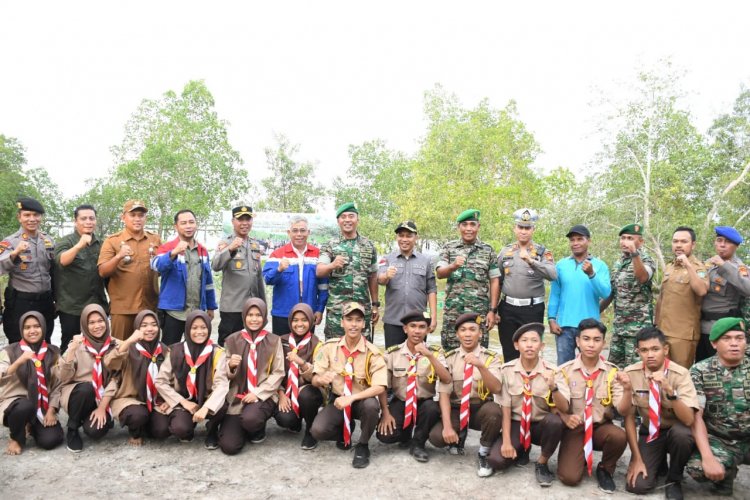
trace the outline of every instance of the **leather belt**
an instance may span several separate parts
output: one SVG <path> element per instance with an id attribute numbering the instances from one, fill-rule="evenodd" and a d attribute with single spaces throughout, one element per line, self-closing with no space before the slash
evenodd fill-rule
<path id="1" fill-rule="evenodd" d="M 544 297 L 526 298 L 516 298 L 507 296 L 503 296 L 502 300 L 511 305 L 516 306 L 525 306 L 536 305 L 544 302 Z"/>

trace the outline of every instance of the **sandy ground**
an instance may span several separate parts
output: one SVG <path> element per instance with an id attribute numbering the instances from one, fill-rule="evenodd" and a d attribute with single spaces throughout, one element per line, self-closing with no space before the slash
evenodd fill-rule
<path id="1" fill-rule="evenodd" d="M 533 465 L 509 470 L 483 479 L 476 476 L 476 454 L 478 446 L 478 432 L 470 431 L 465 456 L 455 457 L 429 446 L 430 460 L 427 464 L 417 463 L 406 451 L 371 440 L 371 465 L 362 471 L 351 468 L 352 452 L 337 451 L 333 443 L 321 443 L 314 451 L 303 451 L 298 447 L 302 436 L 279 429 L 271 419 L 268 426 L 267 440 L 259 445 L 247 444 L 239 455 L 228 457 L 218 451 L 207 451 L 202 447 L 206 429 L 200 424 L 194 442 L 180 444 L 174 437 L 162 442 L 148 442 L 138 448 L 127 445 L 127 431 L 117 426 L 101 442 L 93 442 L 84 436 L 84 452 L 73 455 L 63 446 L 51 451 L 42 451 L 34 447 L 32 439 L 20 457 L 0 456 L 0 498 L 94 498 L 138 498 L 148 495 L 167 498 L 332 498 L 358 494 L 367 498 L 499 498 L 525 499 L 636 498 L 624 491 L 625 474 L 630 455 L 627 451 L 618 464 L 615 479 L 618 490 L 614 495 L 607 495 L 598 490 L 595 478 L 586 478 L 578 488 L 565 487 L 558 480 L 549 488 L 541 488 L 536 484 Z M 735 484 L 735 499 L 750 498 L 750 473 L 743 467 Z M 710 489 L 687 478 L 683 485 L 687 498 L 710 498 Z M 0 426 L 0 445 L 4 450 L 8 437 L 8 429 Z M 548 344 L 544 356 L 554 361 L 554 344 Z M 645 498 L 663 498 L 663 490 L 659 489 Z M 532 462 L 538 454 L 538 447 L 532 447 Z M 551 461 L 551 470 L 556 469 L 556 454 Z M 376 337 L 376 343 L 383 344 L 382 333 Z M 59 341 L 58 328 L 52 342 Z M 5 344 L 4 336 L 0 336 L 0 346 Z M 437 336 L 429 340 L 439 343 Z M 498 348 L 496 337 L 492 346 Z"/>

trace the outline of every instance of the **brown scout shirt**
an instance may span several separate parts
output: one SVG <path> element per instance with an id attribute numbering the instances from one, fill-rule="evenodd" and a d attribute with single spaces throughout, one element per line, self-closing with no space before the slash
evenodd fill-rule
<path id="1" fill-rule="evenodd" d="M 666 336 L 684 340 L 698 340 L 700 336 L 700 321 L 702 297 L 697 296 L 691 288 L 688 271 L 684 266 L 677 266 L 673 262 L 668 264 L 665 270 L 656 306 L 655 323 L 663 331 Z M 695 269 L 698 276 L 708 284 L 708 274 L 705 265 L 692 254 L 689 259 Z"/>
<path id="2" fill-rule="evenodd" d="M 384 356 L 388 372 L 388 387 L 392 388 L 393 395 L 402 401 L 406 401 L 407 396 L 408 372 L 411 363 L 410 358 L 411 354 L 406 342 L 399 345 L 391 347 Z M 421 356 L 417 364 L 417 372 L 416 395 L 418 399 L 432 399 L 436 393 L 436 382 L 438 378 L 430 361 L 427 357 Z M 446 360 L 442 349 L 438 346 L 429 346 L 440 365 L 447 366 Z"/>
<path id="3" fill-rule="evenodd" d="M 519 358 L 502 365 L 502 391 L 498 402 L 504 407 L 511 408 L 512 420 L 520 421 L 522 415 L 523 393 L 523 381 L 522 374 L 526 373 Z M 551 401 L 550 389 L 543 376 L 544 372 L 549 371 L 557 372 L 556 366 L 544 360 L 540 357 L 536 365 L 529 375 L 535 376 L 531 382 L 532 402 L 531 422 L 541 421 L 550 411 L 550 406 L 547 401 L 549 396 Z M 569 389 L 561 373 L 556 373 L 557 386 L 560 393 L 566 400 L 570 401 L 570 394 Z"/>
<path id="4" fill-rule="evenodd" d="M 629 366 L 624 370 L 629 377 L 632 385 L 633 401 L 633 408 L 630 412 L 637 411 L 646 426 L 649 421 L 649 384 L 644 371 L 643 363 L 639 362 Z M 695 387 L 688 370 L 674 362 L 670 362 L 667 376 L 671 385 L 676 392 L 679 400 L 695 410 L 699 410 L 699 403 Z M 661 429 L 669 428 L 678 420 L 673 409 L 673 401 L 668 400 L 664 395 L 662 390 L 661 405 Z"/>
<path id="5" fill-rule="evenodd" d="M 594 371 L 601 370 L 593 383 L 594 394 L 593 405 L 593 424 L 600 424 L 612 421 L 614 417 L 614 409 L 620 402 L 623 396 L 623 387 L 613 374 L 617 372 L 617 366 L 600 358 Z M 559 371 L 568 387 L 570 394 L 570 403 L 569 414 L 584 417 L 586 381 L 582 370 L 583 366 L 580 357 L 560 365 Z M 611 377 L 611 383 L 607 382 Z"/>
<path id="6" fill-rule="evenodd" d="M 352 395 L 363 391 L 372 386 L 380 386 L 387 387 L 387 370 L 384 358 L 379 349 L 368 341 L 362 336 L 354 350 L 360 352 L 354 359 L 353 363 L 354 375 L 352 379 Z M 347 359 L 341 348 L 346 346 L 346 340 L 343 336 L 338 339 L 331 339 L 325 342 L 323 347 L 319 349 L 314 362 L 313 373 L 321 375 L 329 371 L 335 374 L 332 384 L 333 391 L 338 397 L 344 394 L 344 369 Z"/>
<path id="7" fill-rule="evenodd" d="M 17 373 L 7 374 L 7 371 L 11 364 L 9 354 L 4 348 L 0 352 L 0 419 L 4 414 L 5 410 L 16 400 L 20 398 L 28 398 L 28 390 L 26 384 L 21 382 Z M 49 375 L 45 377 L 49 393 L 49 406 L 58 410 L 60 406 L 61 382 L 56 372 L 54 366 Z M 52 354 L 49 350 L 45 356 Z"/>
<path id="8" fill-rule="evenodd" d="M 310 342 L 306 345 L 298 349 L 297 355 L 309 365 L 307 370 L 300 369 L 298 383 L 300 389 L 305 385 L 311 383 L 313 375 L 313 358 L 322 347 L 323 343 L 313 334 Z M 292 351 L 289 345 L 289 337 L 292 333 L 280 336 L 283 350 L 284 366 L 284 371 L 285 377 L 282 383 L 281 389 L 284 390 L 287 382 L 286 375 L 288 374 L 290 363 L 287 359 L 287 355 Z"/>
<path id="9" fill-rule="evenodd" d="M 268 334 L 257 346 L 257 387 L 252 391 L 257 397 L 260 402 L 270 399 L 277 403 L 278 399 L 278 391 L 285 376 L 283 350 L 280 337 L 272 333 Z M 232 371 L 227 363 L 226 372 L 230 384 L 226 399 L 229 406 L 227 413 L 231 415 L 236 415 L 240 414 L 245 404 L 237 396 L 242 388 L 246 388 L 247 371 L 242 368 L 247 366 L 247 357 L 250 351 L 249 344 L 242 336 L 242 332 L 236 332 L 228 337 L 225 342 L 227 359 L 236 354 L 243 357 L 242 362 Z"/>
<path id="10" fill-rule="evenodd" d="M 210 362 L 214 364 L 213 381 L 210 394 L 206 399 L 203 406 L 209 409 L 212 414 L 216 414 L 223 406 L 229 387 L 229 381 L 226 375 L 228 371 L 225 351 L 217 346 Z M 177 392 L 176 388 L 184 384 L 184 380 L 177 380 L 173 372 L 171 364 L 171 356 L 166 356 L 164 361 L 161 366 L 155 382 L 156 387 L 159 394 L 169 406 L 169 410 L 165 414 L 171 414 L 180 403 L 186 399 Z"/>
<path id="11" fill-rule="evenodd" d="M 464 369 L 465 367 L 464 358 L 466 354 L 462 346 L 458 348 L 450 351 L 445 356 L 446 366 L 452 378 L 452 382 L 448 384 L 443 383 L 438 378 L 437 387 L 437 393 L 441 393 L 449 394 L 451 405 L 460 405 L 463 387 Z M 495 352 L 484 348 L 479 344 L 472 352 L 488 369 L 499 381 L 501 378 L 501 365 L 500 360 Z M 471 403 L 477 403 L 481 400 L 487 400 L 490 394 L 484 385 L 480 371 L 475 368 L 473 372 L 473 382 L 470 397 Z"/>
<path id="12" fill-rule="evenodd" d="M 104 239 L 98 261 L 99 266 L 109 261 L 119 252 L 121 243 L 126 243 L 132 248 L 134 253 L 129 263 L 125 263 L 125 258 L 119 262 L 116 270 L 109 278 L 107 289 L 110 300 L 110 314 L 135 314 L 144 309 L 156 310 L 158 301 L 158 274 L 150 268 L 150 260 L 161 243 L 159 236 L 146 230 L 138 240 L 125 229 Z"/>
<path id="13" fill-rule="evenodd" d="M 81 341 L 73 340 L 69 345 L 68 350 L 65 354 L 60 357 L 56 366 L 53 372 L 60 380 L 62 385 L 61 390 L 61 405 L 67 411 L 69 398 L 73 390 L 78 383 L 92 383 L 92 372 L 94 365 L 94 359 Z M 117 382 L 114 377 L 110 377 L 110 381 L 106 386 L 104 392 L 104 397 L 108 396 L 113 397 L 117 390 Z M 112 337 L 110 351 L 116 350 L 119 344 L 118 340 Z M 75 356 L 71 362 L 66 362 L 68 351 L 75 350 Z"/>
<path id="14" fill-rule="evenodd" d="M 127 407 L 133 405 L 146 405 L 146 402 L 140 400 L 139 389 L 134 382 L 133 366 L 130 362 L 129 349 L 122 353 L 117 349 L 113 349 L 106 354 L 103 360 L 104 365 L 110 370 L 119 372 L 117 386 L 117 390 L 110 405 L 114 416 L 118 417 L 121 411 Z M 169 348 L 164 346 L 162 355 L 164 360 L 169 357 Z"/>

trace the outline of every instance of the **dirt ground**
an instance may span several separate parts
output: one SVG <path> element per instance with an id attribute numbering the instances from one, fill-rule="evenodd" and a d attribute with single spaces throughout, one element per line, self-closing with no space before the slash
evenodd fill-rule
<path id="1" fill-rule="evenodd" d="M 64 445 L 52 451 L 42 451 L 34 447 L 32 439 L 20 457 L 0 456 L 0 498 L 139 498 L 149 495 L 166 498 L 332 498 L 357 495 L 367 498 L 392 498 L 473 499 L 496 498 L 525 499 L 636 498 L 624 491 L 625 474 L 630 455 L 627 451 L 618 464 L 615 479 L 618 491 L 612 496 L 598 490 L 595 478 L 586 478 L 578 488 L 565 487 L 558 480 L 549 488 L 543 489 L 536 484 L 533 465 L 517 468 L 482 479 L 476 476 L 476 454 L 478 446 L 478 432 L 470 431 L 465 456 L 455 457 L 429 446 L 430 460 L 428 464 L 417 463 L 406 451 L 371 440 L 371 465 L 362 471 L 351 468 L 352 452 L 338 451 L 333 443 L 321 443 L 314 451 L 303 451 L 298 447 L 302 436 L 279 429 L 271 419 L 268 426 L 267 441 L 256 445 L 248 443 L 239 455 L 228 457 L 219 452 L 203 449 L 204 427 L 200 425 L 193 443 L 179 443 L 174 437 L 162 442 L 148 441 L 139 449 L 127 445 L 127 431 L 117 426 L 101 442 L 93 442 L 84 436 L 84 451 L 79 454 L 69 453 Z M 735 499 L 750 498 L 750 473 L 743 467 L 735 484 Z M 687 498 L 709 498 L 709 488 L 687 478 L 683 486 Z M 548 339 L 544 356 L 554 362 L 554 344 Z M 4 450 L 8 437 L 8 428 L 0 426 L 0 445 Z M 659 490 L 644 498 L 663 498 L 663 490 Z M 532 462 L 538 454 L 538 447 L 532 447 Z M 383 345 L 382 333 L 376 336 L 376 344 Z M 556 469 L 556 454 L 551 461 L 551 470 Z M 59 342 L 59 327 L 52 341 Z M 0 335 L 0 347 L 6 344 L 4 337 Z M 433 336 L 429 341 L 439 343 L 439 337 Z M 491 347 L 499 348 L 496 336 Z"/>

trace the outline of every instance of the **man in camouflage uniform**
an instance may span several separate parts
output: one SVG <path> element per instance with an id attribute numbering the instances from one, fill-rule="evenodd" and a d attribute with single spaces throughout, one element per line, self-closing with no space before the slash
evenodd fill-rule
<path id="1" fill-rule="evenodd" d="M 322 246 L 316 272 L 318 278 L 329 277 L 329 294 L 326 311 L 325 338 L 330 339 L 344 335 L 342 324 L 342 309 L 345 303 L 354 302 L 362 304 L 366 310 L 364 335 L 372 342 L 372 330 L 379 317 L 378 285 L 377 280 L 377 254 L 373 243 L 358 233 L 358 210 L 353 202 L 342 204 L 337 210 L 336 215 L 341 234 Z"/>
<path id="2" fill-rule="evenodd" d="M 489 338 L 488 331 L 497 324 L 495 309 L 499 300 L 500 286 L 499 281 L 500 273 L 497 263 L 497 256 L 490 245 L 481 242 L 478 238 L 480 211 L 473 208 L 460 213 L 457 220 L 460 239 L 448 242 L 441 250 L 436 268 L 436 274 L 439 279 L 447 279 L 447 284 L 441 335 L 442 345 L 445 350 L 457 348 L 459 343 L 455 333 L 455 323 L 459 316 L 465 313 L 476 313 L 487 317 L 482 326 L 481 346 L 487 348 Z"/>
<path id="3" fill-rule="evenodd" d="M 638 362 L 640 358 L 636 351 L 636 334 L 642 328 L 653 325 L 653 303 L 652 280 L 656 270 L 656 264 L 643 247 L 643 226 L 636 223 L 627 225 L 620 230 L 619 239 L 622 256 L 614 265 L 611 276 L 611 296 L 601 303 L 600 308 L 602 312 L 614 301 L 613 333 L 610 342 L 610 349 L 608 361 L 622 368 Z"/>
<path id="4" fill-rule="evenodd" d="M 697 449 L 685 468 L 689 475 L 698 481 L 713 480 L 715 493 L 724 496 L 732 496 L 734 479 L 740 464 L 750 464 L 750 360 L 745 354 L 746 342 L 744 319 L 728 317 L 717 320 L 711 329 L 710 340 L 717 353 L 693 366 L 690 371 L 698 395 L 701 408 L 692 427 Z"/>

